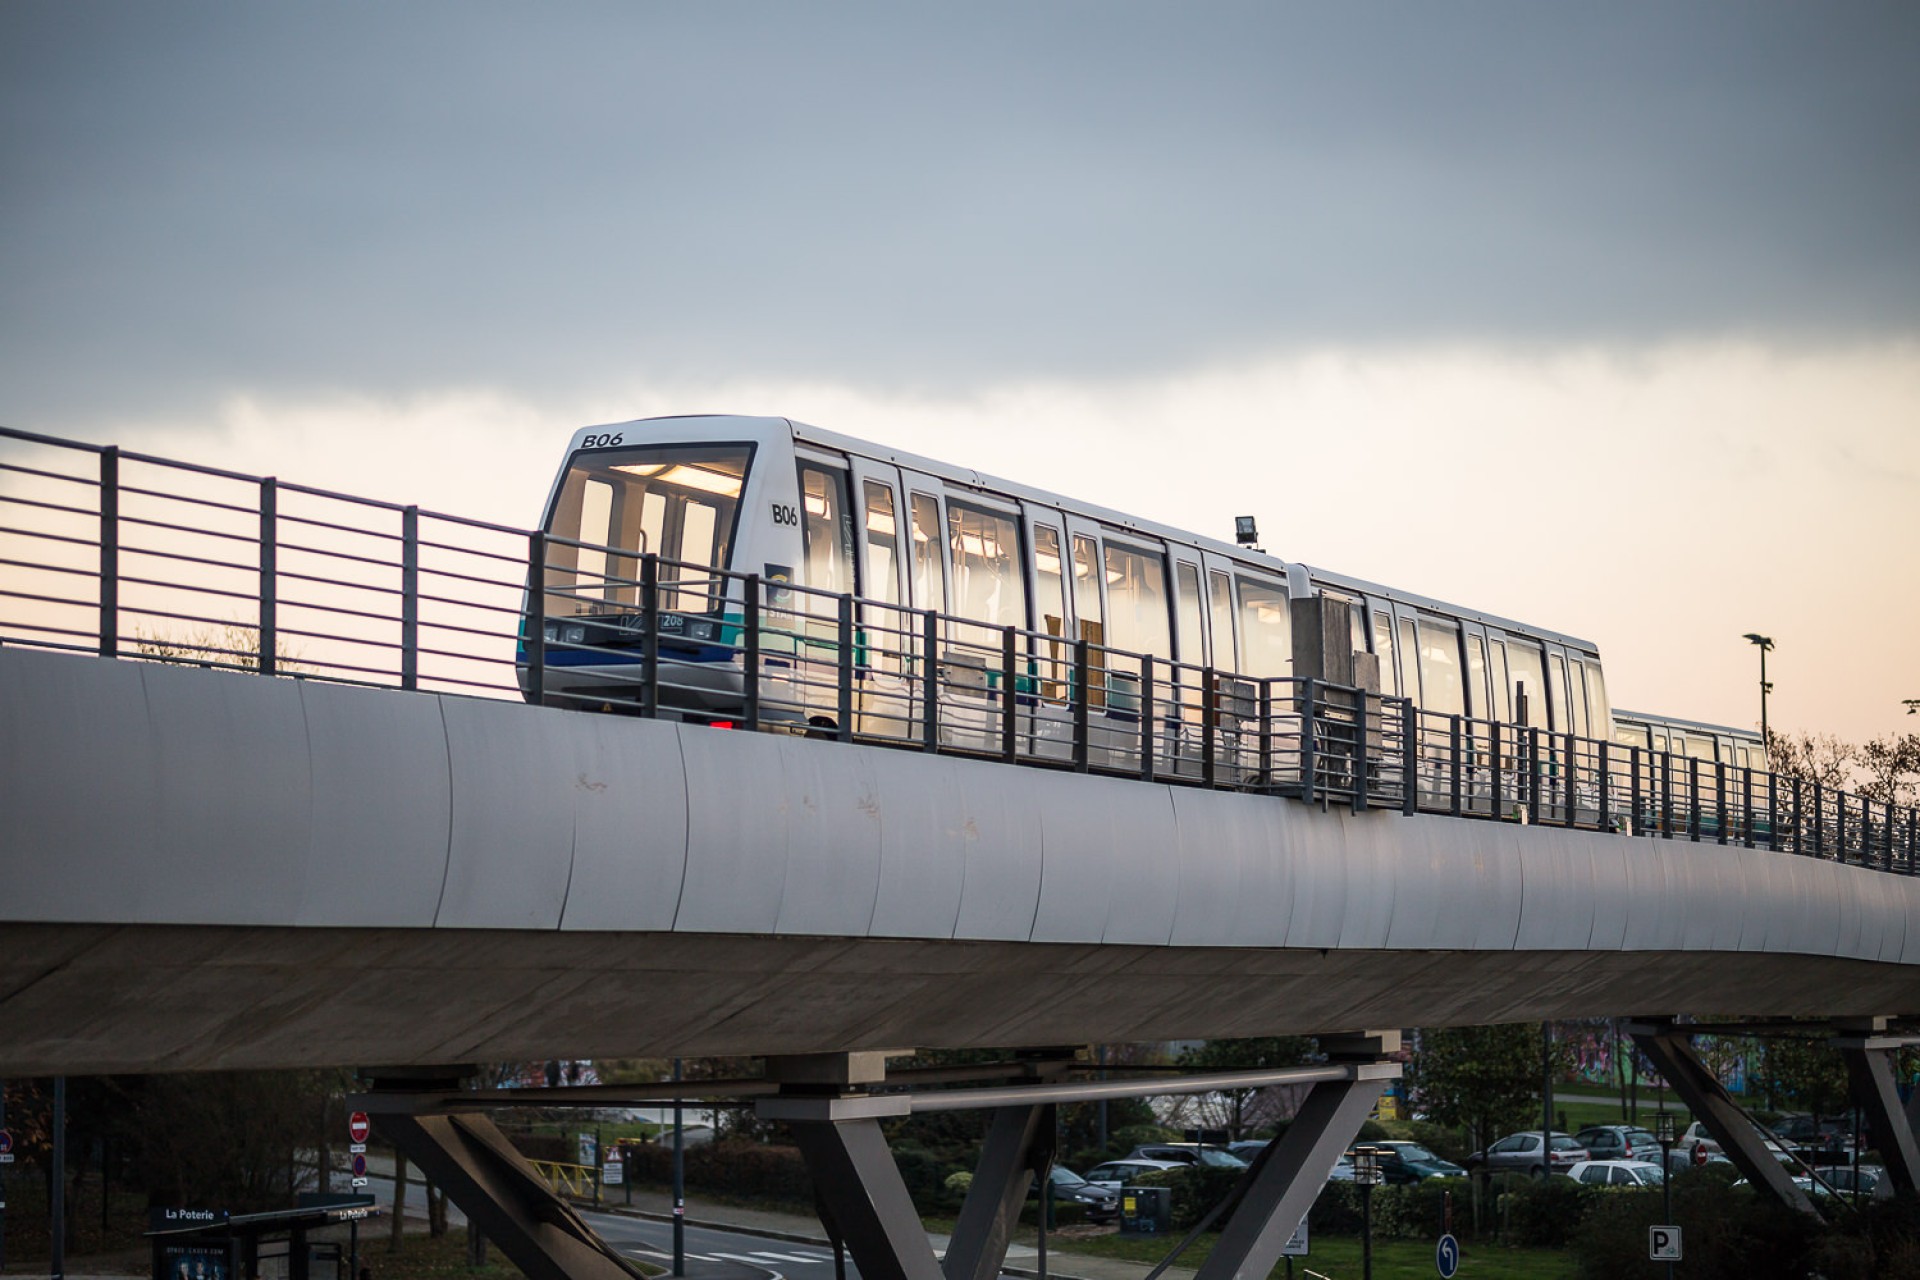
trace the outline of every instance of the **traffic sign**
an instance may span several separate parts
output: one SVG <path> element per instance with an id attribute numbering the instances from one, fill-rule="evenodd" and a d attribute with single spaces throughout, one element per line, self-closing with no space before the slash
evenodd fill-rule
<path id="1" fill-rule="evenodd" d="M 1307 1218 L 1303 1218 L 1281 1250 L 1282 1257 L 1302 1257 L 1309 1256 L 1309 1226 Z"/>
<path id="2" fill-rule="evenodd" d="M 364 1187 L 369 1184 L 369 1180 L 365 1177 L 356 1177 L 351 1180 L 351 1185 L 356 1188 L 360 1187 Z"/>
<path id="3" fill-rule="evenodd" d="M 358 1155 L 366 1153 L 367 1147 L 365 1143 L 352 1143 L 349 1148 L 349 1154 L 353 1154 Z"/>
<path id="4" fill-rule="evenodd" d="M 1656 1225 L 1649 1227 L 1649 1259 L 1655 1261 L 1683 1261 L 1681 1228 L 1676 1225 Z"/>
<path id="5" fill-rule="evenodd" d="M 368 1167 L 366 1158 L 364 1154 L 357 1154 L 352 1157 L 351 1165 L 352 1173 L 355 1178 L 364 1178 L 367 1174 Z"/>
<path id="6" fill-rule="evenodd" d="M 354 1112 L 349 1118 L 349 1134 L 354 1143 L 365 1143 L 370 1135 L 370 1121 L 366 1112 Z"/>
<path id="7" fill-rule="evenodd" d="M 6 1154 L 11 1153 L 13 1141 L 10 1131 L 0 1127 L 0 1154 Z"/>
<path id="8" fill-rule="evenodd" d="M 1455 1237 L 1449 1233 L 1441 1235 L 1436 1248 L 1435 1261 L 1436 1269 L 1443 1280 L 1451 1280 L 1458 1268 L 1460 1257 L 1459 1245 Z"/>
<path id="9" fill-rule="evenodd" d="M 602 1175 L 601 1180 L 604 1185 L 622 1185 L 624 1180 L 624 1162 L 620 1160 L 607 1160 L 602 1167 Z"/>

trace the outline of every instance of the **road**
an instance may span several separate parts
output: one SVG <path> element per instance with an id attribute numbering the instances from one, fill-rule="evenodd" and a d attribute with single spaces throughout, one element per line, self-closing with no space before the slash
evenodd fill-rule
<path id="1" fill-rule="evenodd" d="M 830 1246 L 790 1243 L 723 1229 L 689 1226 L 684 1230 L 688 1277 L 692 1280 L 835 1280 L 834 1258 Z M 672 1260 L 672 1224 L 618 1214 L 581 1210 L 583 1219 L 605 1240 L 625 1256 L 670 1267 Z M 365 1189 L 382 1208 L 391 1208 L 393 1191 L 392 1178 L 372 1174 Z M 407 1204 L 410 1216 L 426 1217 L 425 1188 L 416 1180 L 408 1181 Z M 449 1226 L 464 1227 L 465 1217 L 454 1203 L 448 1202 Z M 858 1273 L 850 1258 L 847 1263 L 848 1280 L 857 1280 Z M 383 1229 L 376 1227 L 362 1234 L 363 1242 Z"/>

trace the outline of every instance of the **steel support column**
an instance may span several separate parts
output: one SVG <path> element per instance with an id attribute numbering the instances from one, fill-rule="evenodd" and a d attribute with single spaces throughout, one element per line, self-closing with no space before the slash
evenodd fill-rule
<path id="1" fill-rule="evenodd" d="M 604 1243 L 568 1204 L 556 1197 L 543 1179 L 484 1114 L 420 1115 L 385 1113 L 375 1117 L 380 1132 L 437 1184 L 529 1280 L 641 1280 L 641 1274 Z"/>
<path id="2" fill-rule="evenodd" d="M 996 1280 L 1032 1181 L 1049 1176 L 1054 1154 L 1055 1109 L 1052 1105 L 996 1107 L 975 1174 L 959 1215 L 942 1267 L 946 1280 Z"/>
<path id="3" fill-rule="evenodd" d="M 1793 1184 L 1791 1172 L 1776 1159 L 1756 1124 L 1747 1116 L 1693 1049 L 1690 1032 L 1663 1021 L 1627 1025 L 1635 1042 L 1694 1115 L 1705 1124 L 1728 1158 L 1753 1185 L 1763 1187 L 1789 1208 L 1817 1217 L 1817 1211 L 1807 1193 Z"/>
<path id="4" fill-rule="evenodd" d="M 1916 1143 L 1914 1126 L 1900 1100 L 1894 1069 L 1894 1056 L 1900 1048 L 1912 1045 L 1913 1039 L 1868 1036 L 1838 1036 L 1833 1042 L 1846 1064 L 1852 1100 L 1859 1107 L 1896 1191 L 1909 1192 L 1920 1188 L 1920 1144 Z"/>
<path id="5" fill-rule="evenodd" d="M 1274 1142 L 1262 1168 L 1257 1171 L 1206 1261 L 1199 1267 L 1195 1280 L 1264 1280 L 1278 1262 L 1284 1246 L 1319 1195 L 1340 1153 L 1348 1148 L 1390 1079 L 1400 1073 L 1396 1064 L 1359 1068 L 1357 1079 L 1315 1083 L 1285 1134 Z"/>
<path id="6" fill-rule="evenodd" d="M 863 1280 L 945 1280 L 873 1111 L 864 1115 L 844 1113 L 845 1100 L 780 1100 L 779 1104 L 761 1103 L 763 1117 L 776 1112 L 787 1121 L 807 1165 L 819 1199 L 844 1239 Z"/>

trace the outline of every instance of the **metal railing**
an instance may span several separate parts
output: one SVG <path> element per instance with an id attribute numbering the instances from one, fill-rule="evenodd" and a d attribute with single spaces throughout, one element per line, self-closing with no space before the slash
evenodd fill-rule
<path id="1" fill-rule="evenodd" d="M 1743 768 L 1530 727 L 1421 711 L 1408 700 L 1314 680 L 1250 675 L 1123 650 L 1091 640 L 825 592 L 745 574 L 206 467 L 0 428 L 11 454 L 0 465 L 0 642 L 296 678 L 491 697 L 1000 760 L 1017 764 L 1286 796 L 1355 810 L 1384 809 L 1772 849 L 1912 875 L 1920 850 L 1915 811 Z"/>

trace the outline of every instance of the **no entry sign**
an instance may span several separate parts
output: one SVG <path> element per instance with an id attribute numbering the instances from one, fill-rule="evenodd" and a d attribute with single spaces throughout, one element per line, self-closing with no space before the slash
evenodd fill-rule
<path id="1" fill-rule="evenodd" d="M 366 1112 L 354 1112 L 349 1118 L 349 1133 L 352 1140 L 356 1143 L 364 1143 L 370 1135 L 370 1121 Z"/>

